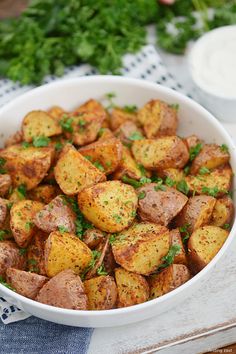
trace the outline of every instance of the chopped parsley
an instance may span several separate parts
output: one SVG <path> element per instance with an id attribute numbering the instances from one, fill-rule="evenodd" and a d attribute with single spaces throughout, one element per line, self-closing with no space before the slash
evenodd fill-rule
<path id="1" fill-rule="evenodd" d="M 60 125 L 64 131 L 71 133 L 73 133 L 73 129 L 72 125 L 73 121 L 73 118 L 69 118 L 67 115 L 63 115 L 62 119 L 60 121 Z"/>
<path id="2" fill-rule="evenodd" d="M 156 184 L 156 186 L 154 186 L 154 190 L 157 191 L 161 191 L 159 190 L 164 191 L 166 191 L 166 186 L 163 185 L 163 181 L 161 180 L 162 181 L 158 181 Z"/>
<path id="3" fill-rule="evenodd" d="M 25 225 L 25 229 L 28 231 L 32 230 L 31 229 L 34 225 L 34 223 L 32 222 L 26 222 Z"/>
<path id="4" fill-rule="evenodd" d="M 58 229 L 61 233 L 68 232 L 68 228 L 64 227 L 66 226 L 60 225 L 59 224 Z"/>
<path id="5" fill-rule="evenodd" d="M 8 202 L 7 204 L 7 208 L 10 210 L 12 208 L 13 204 L 13 202 Z"/>
<path id="6" fill-rule="evenodd" d="M 33 140 L 33 146 L 36 147 L 47 147 L 50 142 L 50 138 L 43 136 L 36 136 L 38 137 L 34 137 Z"/>
<path id="7" fill-rule="evenodd" d="M 55 146 L 55 150 L 58 151 L 59 151 L 63 148 L 63 144 L 60 142 L 56 142 Z"/>
<path id="8" fill-rule="evenodd" d="M 7 172 L 5 168 L 3 166 L 5 165 L 6 161 L 4 158 L 0 157 L 0 174 L 6 174 Z"/>
<path id="9" fill-rule="evenodd" d="M 21 143 L 22 147 L 25 149 L 30 147 L 32 145 L 28 142 L 25 142 L 25 141 Z"/>
<path id="10" fill-rule="evenodd" d="M 101 137 L 105 131 L 105 128 L 100 128 L 98 132 L 98 137 Z"/>
<path id="11" fill-rule="evenodd" d="M 138 164 L 138 167 L 141 173 L 141 175 L 145 177 L 146 175 L 146 170 L 142 164 Z"/>
<path id="12" fill-rule="evenodd" d="M 224 152 L 228 153 L 229 151 L 229 149 L 227 145 L 226 144 L 222 144 L 220 147 L 221 151 Z"/>
<path id="13" fill-rule="evenodd" d="M 119 215 L 118 214 L 114 214 L 113 217 L 117 223 L 120 223 L 122 219 L 123 218 Z"/>
<path id="14" fill-rule="evenodd" d="M 187 175 L 190 173 L 190 166 L 188 165 L 186 166 L 185 166 L 184 170 L 184 174 Z"/>
<path id="15" fill-rule="evenodd" d="M 24 199 L 26 196 L 26 186 L 23 184 L 19 185 L 17 188 L 17 192 L 20 198 L 20 199 Z"/>
<path id="16" fill-rule="evenodd" d="M 142 140 L 144 138 L 142 134 L 140 132 L 136 131 L 134 132 L 129 136 L 129 140 L 135 141 L 140 140 Z"/>
<path id="17" fill-rule="evenodd" d="M 84 280 L 86 275 L 89 271 L 95 267 L 96 263 L 99 259 L 101 255 L 101 252 L 96 250 L 92 250 L 92 258 L 90 262 L 86 268 L 85 268 L 83 272 L 80 276 L 82 280 Z"/>
<path id="18" fill-rule="evenodd" d="M 113 99 L 116 97 L 116 93 L 112 92 L 108 93 L 105 95 L 105 97 L 108 101 L 109 103 L 107 107 L 105 108 L 109 110 L 110 109 L 114 108 L 115 106 Z"/>
<path id="19" fill-rule="evenodd" d="M 169 107 L 177 111 L 179 110 L 179 104 L 175 103 L 173 104 L 169 104 Z"/>
<path id="20" fill-rule="evenodd" d="M 189 157 L 190 161 L 193 161 L 200 152 L 202 148 L 202 144 L 200 143 L 199 143 L 193 147 L 190 148 L 189 153 Z"/>
<path id="21" fill-rule="evenodd" d="M 133 113 L 137 112 L 137 108 L 138 109 L 136 105 L 125 105 L 123 108 L 123 110 L 127 113 Z"/>
<path id="22" fill-rule="evenodd" d="M 226 223 L 221 227 L 224 228 L 226 230 L 228 230 L 230 228 L 230 224 Z"/>
<path id="23" fill-rule="evenodd" d="M 0 230 L 0 241 L 3 241 L 4 240 L 4 236 L 10 234 L 10 231 L 8 230 Z"/>
<path id="24" fill-rule="evenodd" d="M 28 259 L 27 263 L 30 265 L 37 265 L 37 261 L 34 259 Z"/>
<path id="25" fill-rule="evenodd" d="M 162 258 L 163 263 L 158 267 L 157 271 L 158 271 L 171 265 L 172 264 L 173 264 L 175 256 L 179 253 L 181 249 L 180 245 L 172 245 L 169 249 L 167 255 Z"/>
<path id="26" fill-rule="evenodd" d="M 19 254 L 22 256 L 26 254 L 27 252 L 27 248 L 20 248 L 19 250 Z"/>
<path id="27" fill-rule="evenodd" d="M 140 187 L 147 183 L 151 183 L 152 182 L 151 179 L 148 178 L 143 176 L 144 177 L 141 177 L 139 181 L 136 180 L 125 175 L 122 177 L 122 181 L 125 183 L 132 185 L 135 189 Z"/>
<path id="28" fill-rule="evenodd" d="M 111 245 L 116 241 L 117 233 L 114 233 L 110 235 L 109 240 L 110 245 Z"/>
<path id="29" fill-rule="evenodd" d="M 10 284 L 6 282 L 2 276 L 0 276 L 0 283 L 9 289 L 13 291 L 15 291 L 15 290 Z"/>
<path id="30" fill-rule="evenodd" d="M 145 198 L 146 194 L 145 191 L 141 191 L 138 195 L 138 199 L 140 200 Z"/>
<path id="31" fill-rule="evenodd" d="M 168 176 L 167 176 L 165 180 L 165 184 L 170 187 L 172 187 L 177 183 L 175 181 Z"/>
<path id="32" fill-rule="evenodd" d="M 177 186 L 178 191 L 179 191 L 185 194 L 186 195 L 188 195 L 189 191 L 189 188 L 185 180 L 180 180 L 182 181 L 178 182 L 176 188 Z"/>
<path id="33" fill-rule="evenodd" d="M 200 168 L 199 173 L 199 174 L 204 175 L 205 174 L 209 174 L 210 172 L 210 171 L 206 166 L 205 168 L 204 166 Z"/>
<path id="34" fill-rule="evenodd" d="M 220 191 L 218 187 L 216 186 L 212 188 L 204 186 L 202 188 L 202 193 L 206 194 L 213 197 L 216 197 Z"/>
<path id="35" fill-rule="evenodd" d="M 185 224 L 180 227 L 179 226 L 179 230 L 182 235 L 182 240 L 184 244 L 186 243 L 190 236 L 189 227 L 192 225 L 188 223 Z"/>
<path id="36" fill-rule="evenodd" d="M 100 170 L 102 172 L 104 172 L 104 168 L 100 162 L 99 161 L 95 161 L 93 162 L 92 162 L 94 166 Z"/>
<path id="37" fill-rule="evenodd" d="M 97 271 L 97 275 L 102 276 L 103 275 L 107 275 L 108 274 L 106 270 L 105 269 L 104 263 L 101 263 L 103 264 L 99 267 L 98 267 Z"/>

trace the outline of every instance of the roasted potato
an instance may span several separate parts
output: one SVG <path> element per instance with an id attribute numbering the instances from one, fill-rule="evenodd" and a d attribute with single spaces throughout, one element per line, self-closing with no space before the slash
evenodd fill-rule
<path id="1" fill-rule="evenodd" d="M 200 195 L 189 198 L 188 202 L 182 210 L 176 217 L 175 221 L 175 225 L 179 227 L 187 225 L 188 231 L 191 233 L 196 229 L 205 225 L 209 224 L 216 201 L 217 200 L 213 197 L 205 195 Z"/>
<path id="2" fill-rule="evenodd" d="M 186 146 L 180 138 L 176 136 L 165 136 L 167 137 L 162 137 L 155 140 L 149 139 L 145 139 L 134 141 L 132 147 L 132 151 L 135 159 L 138 163 L 142 164 L 145 168 L 153 170 L 163 170 L 169 168 L 183 168 L 188 161 L 189 157 L 188 150 Z"/>
<path id="3" fill-rule="evenodd" d="M 190 238 L 188 243 L 189 255 L 189 261 L 191 268 L 194 273 L 198 272 L 202 269 L 211 261 L 221 248 L 226 240 L 228 236 L 229 232 L 217 226 L 209 225 L 197 229 L 193 232 Z"/>
<path id="4" fill-rule="evenodd" d="M 25 255 L 22 253 L 18 247 L 15 242 L 6 240 L 8 241 L 1 241 L 0 244 L 0 276 L 5 277 L 7 269 L 11 267 L 13 267 L 19 269 L 25 269 L 26 263 Z"/>
<path id="5" fill-rule="evenodd" d="M 23 135 L 22 131 L 17 131 L 17 132 L 10 136 L 5 140 L 4 146 L 7 147 L 21 143 L 23 140 Z"/>
<path id="6" fill-rule="evenodd" d="M 8 208 L 7 206 L 9 202 L 8 201 L 8 200 L 0 198 L 0 228 L 3 228 L 3 226 L 7 217 L 8 212 Z"/>
<path id="7" fill-rule="evenodd" d="M 46 275 L 44 255 L 45 242 L 48 238 L 48 234 L 45 233 L 40 230 L 37 230 L 30 243 L 26 251 L 27 257 L 27 270 L 31 272 L 37 273 L 42 275 Z"/>
<path id="8" fill-rule="evenodd" d="M 222 149 L 222 147 L 215 144 L 207 144 L 202 147 L 202 148 L 200 152 L 194 159 L 191 166 L 190 173 L 193 174 L 197 174 L 201 168 L 205 167 L 206 168 L 210 170 L 211 170 L 225 164 L 229 162 L 230 157 L 228 152 Z"/>
<path id="9" fill-rule="evenodd" d="M 122 179 L 123 176 L 127 176 L 131 178 L 139 180 L 142 176 L 142 174 L 138 165 L 133 158 L 129 149 L 125 146 L 123 146 L 122 149 L 122 157 L 119 166 L 113 174 L 113 178 L 116 179 Z"/>
<path id="10" fill-rule="evenodd" d="M 50 137 L 56 135 L 58 135 L 62 133 L 62 129 L 58 122 L 46 112 L 44 111 L 39 110 L 37 111 L 33 111 L 28 113 L 23 120 L 22 128 L 23 136 L 23 140 L 27 142 L 32 142 L 34 137 L 41 136 Z"/>
<path id="11" fill-rule="evenodd" d="M 187 265 L 187 259 L 185 250 L 183 244 L 181 235 L 178 229 L 173 229 L 171 230 L 170 231 L 170 240 L 171 246 L 178 245 L 180 249 L 179 250 L 175 255 L 173 263 L 178 264 L 183 264 Z"/>
<path id="12" fill-rule="evenodd" d="M 110 126 L 113 131 L 117 130 L 122 124 L 128 121 L 137 122 L 137 116 L 136 112 L 132 113 L 130 113 L 121 108 L 117 107 L 116 107 L 112 110 L 110 120 Z"/>
<path id="13" fill-rule="evenodd" d="M 17 188 L 12 189 L 8 197 L 9 202 L 13 204 L 26 199 L 30 199 L 28 197 L 28 192 L 27 192 L 24 194 L 23 194 L 18 190 L 18 186 Z"/>
<path id="14" fill-rule="evenodd" d="M 11 176 L 7 174 L 0 174 L 0 197 L 5 197 L 8 193 L 12 184 Z"/>
<path id="15" fill-rule="evenodd" d="M 103 141 L 98 141 L 86 146 L 79 149 L 80 154 L 87 158 L 90 161 L 99 169 L 106 174 L 110 174 L 116 170 L 120 163 L 122 155 L 122 145 L 119 140 L 115 138 L 111 138 Z"/>
<path id="16" fill-rule="evenodd" d="M 122 183 L 118 181 L 108 181 L 103 183 L 99 183 L 94 186 L 84 189 L 78 194 L 78 204 L 81 211 L 88 220 L 96 227 L 103 231 L 112 233 L 121 231 L 129 226 L 135 218 L 137 206 L 137 197 L 133 187 Z"/>
<path id="17" fill-rule="evenodd" d="M 118 307 L 125 307 L 135 305 L 147 301 L 149 297 L 149 286 L 145 278 L 141 275 L 130 272 L 122 268 L 116 268 L 115 271 L 115 277 L 117 286 L 118 294 Z"/>
<path id="18" fill-rule="evenodd" d="M 176 135 L 177 123 L 177 113 L 176 109 L 171 108 L 168 104 L 160 100 L 151 100 L 142 107 L 138 112 L 137 118 L 143 128 L 147 138 L 149 139 L 153 139 L 160 136 L 172 135 Z"/>
<path id="19" fill-rule="evenodd" d="M 232 175 L 233 175 L 230 165 L 226 165 L 215 169 L 208 174 L 200 175 L 190 175 L 186 176 L 185 180 L 189 189 L 191 193 L 195 194 L 214 195 L 214 197 L 220 197 L 226 194 L 230 190 L 231 184 Z"/>
<path id="20" fill-rule="evenodd" d="M 134 122 L 128 121 L 126 121 L 114 132 L 115 136 L 120 139 L 120 141 L 124 144 L 130 144 L 133 142 L 131 141 L 137 140 L 144 137 L 141 131 Z"/>
<path id="21" fill-rule="evenodd" d="M 101 241 L 105 240 L 104 239 L 104 236 L 103 232 L 98 229 L 94 228 L 86 230 L 83 236 L 83 241 L 89 248 L 93 249 L 99 245 Z"/>
<path id="22" fill-rule="evenodd" d="M 13 268 L 8 268 L 6 272 L 6 278 L 7 282 L 11 285 L 16 292 L 21 295 L 27 297 L 31 299 L 35 299 L 39 291 L 43 286 L 46 283 L 47 279 L 46 277 L 41 275 Z"/>
<path id="23" fill-rule="evenodd" d="M 115 259 L 115 261 L 125 269 L 132 272 L 144 275 L 147 275 L 155 271 L 162 262 L 162 258 L 168 253 L 170 242 L 169 230 L 165 227 L 157 224 L 142 222 L 144 223 L 135 224 L 128 229 L 119 234 L 112 245 L 112 249 Z"/>
<path id="24" fill-rule="evenodd" d="M 28 190 L 35 188 L 42 180 L 46 175 L 51 165 L 52 160 L 53 156 L 53 149 L 49 147 L 44 147 L 40 148 L 32 147 L 25 148 L 20 145 L 14 145 L 0 151 L 0 157 L 4 158 L 6 162 L 4 166 L 7 170 L 11 177 L 12 181 L 14 187 L 24 184 Z"/>
<path id="25" fill-rule="evenodd" d="M 115 138 L 115 137 L 112 131 L 108 128 L 101 128 L 98 133 L 98 141 L 104 141 L 111 138 Z"/>
<path id="26" fill-rule="evenodd" d="M 94 99 L 90 99 L 75 109 L 73 113 L 74 115 L 78 115 L 82 113 L 87 113 L 87 112 L 100 114 L 102 116 L 107 116 L 108 114 L 108 113 L 101 103 L 98 101 Z"/>
<path id="27" fill-rule="evenodd" d="M 75 274 L 71 269 L 67 269 L 62 271 L 51 279 L 42 287 L 37 296 L 36 300 L 42 303 L 53 306 L 61 308 L 71 309 L 78 310 L 87 310 L 87 297 L 84 290 L 84 286 L 79 276 Z"/>
<path id="28" fill-rule="evenodd" d="M 35 224 L 38 228 L 47 233 L 58 230 L 58 229 L 62 228 L 66 231 L 71 233 L 75 233 L 75 224 L 76 216 L 74 212 L 69 204 L 66 200 L 64 196 L 59 195 L 54 199 L 47 205 L 40 209 L 40 211 L 35 214 L 34 221 Z"/>
<path id="29" fill-rule="evenodd" d="M 188 269 L 185 265 L 179 264 L 173 264 L 166 268 L 158 274 L 150 276 L 149 278 L 150 294 L 150 299 L 154 299 L 163 295 L 175 289 L 183 284 L 190 279 L 190 274 Z"/>
<path id="30" fill-rule="evenodd" d="M 158 185 L 155 183 L 149 183 L 137 189 L 137 194 L 139 198 L 138 205 L 138 214 L 142 221 L 148 221 L 167 226 L 170 222 L 183 208 L 189 199 L 182 193 L 173 188 L 163 186 L 163 190 L 157 189 Z"/>
<path id="31" fill-rule="evenodd" d="M 10 226 L 15 240 L 19 247 L 26 247 L 30 242 L 33 236 L 36 231 L 36 228 L 34 222 L 34 218 L 37 212 L 41 210 L 44 205 L 39 202 L 28 200 L 23 200 L 14 204 L 11 209 L 10 214 Z"/>
<path id="32" fill-rule="evenodd" d="M 62 108 L 58 106 L 53 106 L 53 107 L 49 109 L 47 113 L 52 117 L 59 122 L 64 114 L 66 114 L 66 113 L 63 108 Z"/>
<path id="33" fill-rule="evenodd" d="M 168 178 L 172 180 L 173 182 L 173 188 L 175 188 L 177 183 L 183 180 L 184 180 L 185 176 L 184 171 L 180 169 L 173 168 L 170 168 L 159 171 L 158 176 L 166 180 Z"/>
<path id="34" fill-rule="evenodd" d="M 54 171 L 56 180 L 60 187 L 63 192 L 67 195 L 75 195 L 81 190 L 87 187 L 102 181 L 106 180 L 106 175 L 97 168 L 89 161 L 80 154 L 73 146 L 67 145 L 63 150 L 61 155 L 55 167 Z"/>
<path id="35" fill-rule="evenodd" d="M 192 148 L 194 148 L 196 145 L 204 143 L 195 135 L 190 135 L 192 136 L 189 136 L 183 139 L 184 142 L 189 150 Z"/>
<path id="36" fill-rule="evenodd" d="M 224 197 L 217 200 L 216 202 L 213 210 L 211 224 L 216 226 L 229 228 L 233 218 L 234 214 L 234 206 L 233 202 L 231 198 L 227 196 L 224 196 Z"/>
<path id="37" fill-rule="evenodd" d="M 47 184 L 43 184 L 45 185 L 40 185 L 30 191 L 29 190 L 28 197 L 31 199 L 42 203 L 47 204 L 58 195 L 59 190 L 56 186 Z"/>
<path id="38" fill-rule="evenodd" d="M 85 281 L 84 284 L 85 292 L 87 296 L 88 300 L 88 310 L 108 310 L 114 308 L 116 303 L 117 295 L 117 289 L 116 284 L 112 276 L 106 275 L 108 276 L 101 276 L 90 279 Z"/>
<path id="39" fill-rule="evenodd" d="M 46 273 L 48 277 L 52 277 L 64 270 L 69 269 L 74 270 L 76 274 L 80 274 L 87 268 L 89 264 L 92 259 L 92 252 L 85 243 L 82 242 L 79 238 L 72 234 L 65 232 L 61 232 L 53 231 L 49 236 L 46 241 L 45 246 L 45 263 Z"/>

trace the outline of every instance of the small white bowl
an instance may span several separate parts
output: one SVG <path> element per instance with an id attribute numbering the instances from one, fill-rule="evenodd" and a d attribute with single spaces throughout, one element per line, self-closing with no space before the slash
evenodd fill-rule
<path id="1" fill-rule="evenodd" d="M 16 131 L 19 127 L 25 114 L 33 109 L 48 109 L 54 105 L 60 105 L 67 110 L 71 110 L 90 98 L 103 99 L 105 94 L 111 92 L 116 92 L 115 104 L 120 105 L 136 105 L 141 108 L 148 100 L 158 98 L 170 103 L 176 103 L 180 105 L 179 115 L 180 121 L 178 135 L 185 135 L 195 134 L 210 143 L 227 144 L 231 154 L 231 163 L 233 170 L 236 170 L 236 158 L 235 147 L 229 135 L 218 121 L 208 112 L 196 102 L 173 90 L 146 81 L 114 76 L 95 76 L 75 79 L 62 80 L 32 90 L 14 100 L 0 109 L 0 117 L 1 133 L 0 144 L 8 136 Z M 226 252 L 235 236 L 236 225 L 234 224 L 231 233 L 221 249 L 208 266 L 186 283 L 173 291 L 161 297 L 135 306 L 111 310 L 95 311 L 82 311 L 63 309 L 50 306 L 33 301 L 14 292 L 0 284 L 0 294 L 10 303 L 14 304 L 24 311 L 43 319 L 62 324 L 81 327 L 110 327 L 123 325 L 143 320 L 160 314 L 176 306 L 183 301 L 208 279 L 214 266 Z"/>
<path id="2" fill-rule="evenodd" d="M 236 25 L 217 28 L 207 33 L 197 40 L 190 51 L 188 59 L 189 70 L 196 89 L 196 93 L 200 102 L 220 120 L 228 122 L 236 123 Z"/>

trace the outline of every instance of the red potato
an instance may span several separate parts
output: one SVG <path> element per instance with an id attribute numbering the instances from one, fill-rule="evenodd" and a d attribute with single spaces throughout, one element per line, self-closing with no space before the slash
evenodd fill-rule
<path id="1" fill-rule="evenodd" d="M 143 221 L 148 221 L 167 226 L 174 217 L 182 210 L 186 203 L 187 203 L 188 199 L 185 195 L 173 188 L 165 187 L 163 186 L 164 190 L 154 190 L 158 185 L 154 183 L 150 183 L 142 187 L 137 190 L 137 195 L 139 196 L 138 209 L 138 214 Z"/>
<path id="2" fill-rule="evenodd" d="M 198 144 L 202 143 L 202 142 L 196 135 L 193 135 L 189 136 L 183 139 L 184 142 L 189 150 L 194 147 Z"/>
<path id="3" fill-rule="evenodd" d="M 8 193 L 12 184 L 12 180 L 10 175 L 6 174 L 1 174 L 0 177 L 0 197 L 5 197 Z"/>
<path id="4" fill-rule="evenodd" d="M 94 228 L 92 229 L 90 229 L 86 230 L 83 236 L 83 241 L 89 248 L 93 249 L 97 247 L 104 239 L 104 235 L 103 232 L 98 229 Z"/>
<path id="5" fill-rule="evenodd" d="M 85 293 L 84 286 L 79 276 L 75 274 L 72 270 L 68 269 L 61 272 L 48 281 L 41 289 L 37 295 L 36 300 L 42 303 L 53 306 L 61 308 L 71 309 L 78 310 L 86 310 L 88 307 L 88 302 L 87 297 Z"/>
<path id="6" fill-rule="evenodd" d="M 46 275 L 44 256 L 45 243 L 49 235 L 40 230 L 37 230 L 37 231 L 27 249 L 27 270 L 31 271 L 32 272 L 37 273 L 41 275 Z"/>
<path id="7" fill-rule="evenodd" d="M 17 293 L 21 295 L 31 299 L 35 299 L 40 289 L 41 289 L 48 279 L 44 276 L 29 272 L 13 268 L 8 268 L 6 272 L 6 276 L 7 281 L 13 288 Z"/>
<path id="8" fill-rule="evenodd" d="M 13 267 L 19 269 L 25 269 L 26 261 L 25 262 L 25 257 L 20 251 L 15 242 L 11 241 L 1 241 L 0 244 L 0 276 L 5 277 L 6 271 L 8 268 Z"/>
<path id="9" fill-rule="evenodd" d="M 110 120 L 110 126 L 113 131 L 117 129 L 124 123 L 127 121 L 137 122 L 137 117 L 136 113 L 130 113 L 125 111 L 125 110 L 118 107 L 116 107 L 112 110 Z"/>
<path id="10" fill-rule="evenodd" d="M 170 240 L 171 246 L 176 245 L 178 245 L 180 248 L 179 252 L 175 255 L 173 264 L 174 263 L 177 264 L 182 264 L 187 265 L 187 259 L 185 250 L 183 244 L 181 235 L 178 229 L 174 229 L 170 230 Z"/>
<path id="11" fill-rule="evenodd" d="M 229 196 L 225 196 L 223 197 L 218 199 L 216 202 L 213 210 L 211 224 L 216 226 L 229 228 L 230 225 L 233 219 L 234 213 L 234 206 L 233 201 Z"/>
<path id="12" fill-rule="evenodd" d="M 35 216 L 34 221 L 36 226 L 40 229 L 47 233 L 50 233 L 57 230 L 61 227 L 65 228 L 68 232 L 75 233 L 75 224 L 76 216 L 72 209 L 66 200 L 63 196 L 58 196 L 53 199 L 50 203 L 42 208 Z"/>
<path id="13" fill-rule="evenodd" d="M 143 135 L 141 131 L 134 122 L 130 121 L 126 121 L 121 125 L 119 127 L 114 133 L 116 137 L 118 137 L 122 142 L 126 144 L 131 143 L 134 139 L 135 141 L 136 136 L 140 137 L 144 136 Z"/>
<path id="14" fill-rule="evenodd" d="M 22 131 L 17 131 L 17 132 L 8 137 L 5 141 L 5 142 L 4 146 L 6 147 L 10 147 L 9 146 L 21 143 L 23 140 L 23 135 Z"/>
<path id="15" fill-rule="evenodd" d="M 7 207 L 8 201 L 4 199 L 0 198 L 0 227 L 3 227 L 5 221 L 7 217 L 8 212 L 8 208 Z"/>

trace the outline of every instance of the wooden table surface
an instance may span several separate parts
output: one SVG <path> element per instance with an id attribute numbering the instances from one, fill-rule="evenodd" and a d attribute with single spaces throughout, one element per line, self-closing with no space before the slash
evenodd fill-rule
<path id="1" fill-rule="evenodd" d="M 0 0 L 0 19 L 6 18 L 9 17 L 14 17 L 20 14 L 21 12 L 25 7 L 29 1 L 27 0 Z M 227 353 L 236 354 L 236 344 L 234 344 L 229 346 L 218 349 L 212 352 L 207 353 L 207 354 L 220 353 Z"/>

